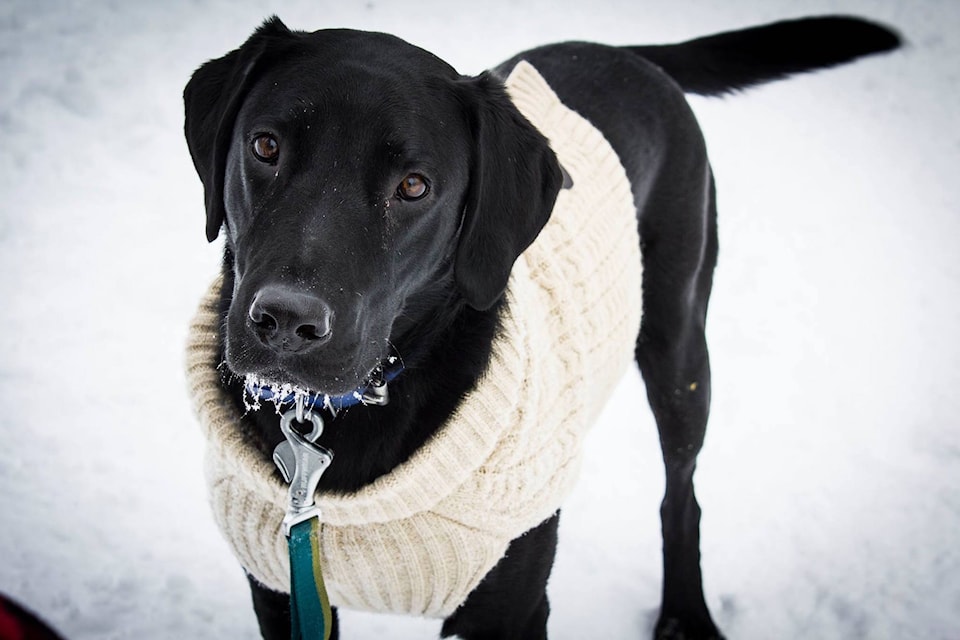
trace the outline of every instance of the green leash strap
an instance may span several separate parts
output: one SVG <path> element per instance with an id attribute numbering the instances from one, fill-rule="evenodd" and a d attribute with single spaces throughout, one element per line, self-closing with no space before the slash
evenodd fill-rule
<path id="1" fill-rule="evenodd" d="M 316 443 L 323 430 L 323 420 L 316 412 L 304 411 L 302 396 L 295 407 L 281 416 L 280 426 L 285 438 L 274 450 L 274 460 L 285 481 L 289 483 L 287 512 L 282 522 L 283 530 L 287 537 L 290 563 L 291 640 L 329 640 L 332 632 L 333 616 L 322 575 L 319 543 L 320 513 L 314 498 L 321 477 L 332 461 L 334 453 Z M 294 422 L 310 427 L 310 432 L 302 433 L 292 427 Z"/>
<path id="2" fill-rule="evenodd" d="M 333 614 L 323 580 L 319 545 L 320 511 L 315 502 L 315 495 L 321 476 L 333 461 L 333 452 L 317 443 L 324 430 L 324 422 L 318 411 L 313 411 L 313 402 L 307 407 L 305 393 L 294 393 L 294 407 L 281 415 L 280 427 L 285 439 L 276 446 L 273 453 L 273 459 L 285 481 L 289 483 L 287 510 L 282 522 L 283 531 L 287 537 L 290 563 L 291 640 L 329 640 L 332 632 Z M 386 375 L 378 366 L 376 377 L 379 382 L 371 382 L 363 393 L 353 392 L 353 396 L 364 405 L 384 406 L 388 401 L 386 383 L 398 374 L 402 368 Z M 296 421 L 301 429 L 293 428 Z"/>
<path id="3" fill-rule="evenodd" d="M 332 612 L 322 576 L 319 543 L 319 518 L 314 517 L 291 526 L 288 543 L 290 559 L 291 593 L 291 618 L 292 640 L 329 640 L 331 634 L 333 619 Z"/>

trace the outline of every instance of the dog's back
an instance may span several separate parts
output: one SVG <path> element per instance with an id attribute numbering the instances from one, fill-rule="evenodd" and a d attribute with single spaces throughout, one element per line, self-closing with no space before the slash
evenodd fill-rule
<path id="1" fill-rule="evenodd" d="M 672 161 L 651 156 L 651 149 L 667 151 L 700 147 L 699 130 L 682 94 L 689 93 L 710 96 L 724 95 L 800 73 L 837 66 L 868 55 L 891 51 L 902 45 L 900 36 L 888 28 L 859 18 L 839 16 L 825 16 L 792 20 L 713 35 L 675 44 L 614 47 L 584 42 L 568 42 L 547 45 L 518 54 L 493 70 L 504 79 L 520 59 L 530 61 L 548 81 L 563 101 L 598 127 L 611 142 L 623 162 L 634 187 L 638 205 L 648 201 L 646 189 L 652 188 L 652 168 Z M 681 168 L 665 168 L 672 175 L 683 172 Z M 659 144 L 668 141 L 678 144 Z"/>

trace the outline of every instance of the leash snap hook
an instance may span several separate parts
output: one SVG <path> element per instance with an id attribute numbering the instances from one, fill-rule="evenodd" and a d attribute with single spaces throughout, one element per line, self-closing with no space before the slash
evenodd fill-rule
<path id="1" fill-rule="evenodd" d="M 282 521 L 285 536 L 290 537 L 290 529 L 296 524 L 320 516 L 320 511 L 315 502 L 315 493 L 322 475 L 332 462 L 333 452 L 315 443 L 323 431 L 323 420 L 317 413 L 307 410 L 302 421 L 298 420 L 298 409 L 291 409 L 281 416 L 280 426 L 285 439 L 274 450 L 273 459 L 285 481 L 289 483 L 287 512 Z M 312 425 L 311 431 L 306 435 L 301 435 L 293 426 L 294 419 L 300 422 L 309 421 Z"/>

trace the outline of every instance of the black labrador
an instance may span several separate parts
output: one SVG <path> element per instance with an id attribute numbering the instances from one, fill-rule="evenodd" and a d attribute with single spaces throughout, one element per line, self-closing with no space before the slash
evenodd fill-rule
<path id="1" fill-rule="evenodd" d="M 544 137 L 522 117 L 506 95 L 501 81 L 521 59 L 533 64 L 565 104 L 597 126 L 618 154 L 632 185 L 643 260 L 643 320 L 634 351 L 659 429 L 667 487 L 661 507 L 664 573 L 661 609 L 655 632 L 657 638 L 720 638 L 703 597 L 699 561 L 699 511 L 692 480 L 708 417 L 710 378 L 704 327 L 717 252 L 714 187 L 700 131 L 681 94 L 717 95 L 898 47 L 900 38 L 888 29 L 854 18 L 826 17 L 790 21 L 702 38 L 676 45 L 615 47 L 581 42 L 554 44 L 524 52 L 478 77 L 464 77 L 432 54 L 389 35 L 346 30 L 292 31 L 272 17 L 239 48 L 198 68 L 185 89 L 186 138 L 205 191 L 207 239 L 213 241 L 225 229 L 222 350 L 228 372 L 223 383 L 240 405 L 244 392 L 241 377 L 250 373 L 330 394 L 343 394 L 366 383 L 387 353 L 401 353 L 407 370 L 391 384 L 391 393 L 404 401 L 342 413 L 324 434 L 340 460 L 322 478 L 320 490 L 351 493 L 403 463 L 438 430 L 486 368 L 512 266 L 545 224 L 563 181 L 562 171 Z M 549 608 L 545 592 L 557 542 L 557 514 L 513 542 L 505 556 L 442 627 L 443 637 L 544 639 Z M 290 638 L 289 596 L 268 590 L 251 578 L 254 605 L 264 638 Z M 246 414 L 243 426 L 267 455 L 282 438 L 273 411 Z M 699 393 L 677 393 L 688 380 L 700 381 Z"/>

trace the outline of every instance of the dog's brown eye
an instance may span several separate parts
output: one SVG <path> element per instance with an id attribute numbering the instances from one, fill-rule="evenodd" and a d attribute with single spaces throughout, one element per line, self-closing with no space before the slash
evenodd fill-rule
<path id="1" fill-rule="evenodd" d="M 425 196 L 429 191 L 429 185 L 424 177 L 420 174 L 412 173 L 405 177 L 398 187 L 397 192 L 398 197 L 404 200 L 417 200 Z"/>
<path id="2" fill-rule="evenodd" d="M 260 161 L 268 163 L 275 163 L 279 154 L 279 142 L 273 137 L 266 134 L 260 134 L 253 140 L 253 150 L 254 154 Z"/>

